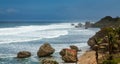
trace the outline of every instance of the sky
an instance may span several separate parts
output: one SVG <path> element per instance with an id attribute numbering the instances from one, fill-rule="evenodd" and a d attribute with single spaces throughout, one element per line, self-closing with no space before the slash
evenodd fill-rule
<path id="1" fill-rule="evenodd" d="M 0 21 L 2 21 L 9 20 L 7 21 L 14 20 L 97 20 L 105 16 L 114 16 L 112 17 L 120 16 L 120 0 L 0 0 Z"/>

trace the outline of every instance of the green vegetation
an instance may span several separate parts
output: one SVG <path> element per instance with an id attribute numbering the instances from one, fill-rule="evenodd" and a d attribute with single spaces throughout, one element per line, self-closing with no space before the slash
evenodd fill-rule
<path id="1" fill-rule="evenodd" d="M 116 26 L 116 27 L 120 25 L 120 17 L 112 18 L 111 16 L 107 16 L 103 18 L 91 26 L 94 27 L 101 27 L 99 28 L 111 26 Z"/>
<path id="2" fill-rule="evenodd" d="M 105 58 L 102 60 L 102 64 L 116 64 L 120 62 L 120 27 L 106 27 L 104 28 L 103 28 L 95 35 L 93 41 L 94 39 L 94 45 L 91 46 L 92 49 L 96 51 L 96 55 L 95 53 L 96 57 L 96 60 L 98 64 L 100 63 L 97 61 L 99 61 L 98 57 L 99 55 L 97 54 L 102 53 L 103 54 Z"/>
<path id="3" fill-rule="evenodd" d="M 103 63 L 101 64 L 116 64 L 120 63 L 120 58 L 116 58 L 112 60 L 107 60 L 103 61 Z"/>
<path id="4" fill-rule="evenodd" d="M 113 60 L 106 60 L 102 62 L 104 63 L 102 64 L 119 64 Z"/>
<path id="5" fill-rule="evenodd" d="M 107 16 L 103 18 L 97 22 L 93 24 L 92 23 L 92 27 L 98 27 L 102 29 L 98 32 L 92 37 L 88 40 L 88 44 L 91 48 L 92 49 L 96 51 L 96 60 L 98 64 L 116 64 L 120 63 L 120 17 L 112 18 L 111 16 Z M 102 58 L 100 60 L 99 58 L 99 54 L 102 54 Z"/>

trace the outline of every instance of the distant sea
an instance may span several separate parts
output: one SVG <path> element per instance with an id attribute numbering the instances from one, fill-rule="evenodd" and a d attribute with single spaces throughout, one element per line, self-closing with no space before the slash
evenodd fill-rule
<path id="1" fill-rule="evenodd" d="M 75 45 L 79 47 L 79 48 L 83 51 L 78 53 L 81 54 L 85 52 L 85 51 L 89 49 L 89 46 L 87 44 L 88 39 L 96 33 L 99 29 L 100 28 L 92 28 L 84 29 L 84 27 L 76 28 L 75 27 L 75 26 L 70 25 L 74 22 L 70 23 L 72 22 L 66 23 L 68 22 L 58 23 L 54 23 L 56 22 L 50 23 L 21 23 L 17 23 L 13 22 L 15 23 L 0 23 L 0 64 L 40 64 L 40 60 L 43 58 L 38 58 L 36 54 L 39 48 L 42 44 L 47 42 L 51 44 L 54 49 L 55 47 L 55 53 L 53 54 L 53 58 L 59 62 L 63 62 L 60 58 L 59 52 L 64 48 L 69 48 L 70 45 Z M 19 51 L 24 51 L 22 50 L 30 51 L 32 53 L 32 57 L 24 59 L 20 59 L 16 58 L 16 56 Z M 77 25 L 77 22 L 73 24 Z M 84 24 L 83 21 L 82 23 Z"/>

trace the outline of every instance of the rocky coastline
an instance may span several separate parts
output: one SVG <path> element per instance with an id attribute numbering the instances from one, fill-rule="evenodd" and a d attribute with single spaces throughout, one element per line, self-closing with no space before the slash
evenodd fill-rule
<path id="1" fill-rule="evenodd" d="M 37 52 L 37 56 L 38 58 L 42 58 L 46 57 L 46 58 L 41 60 L 40 63 L 45 64 L 49 64 L 47 63 L 54 64 L 60 64 L 55 60 L 57 59 L 47 58 L 48 57 L 52 57 L 52 55 L 55 51 L 55 49 L 48 43 L 44 43 L 44 44 L 40 46 L 39 50 Z M 77 56 L 77 52 L 81 51 L 77 46 L 73 45 L 72 45 L 68 48 L 63 48 L 59 53 L 61 57 L 61 58 L 64 62 L 65 63 L 76 63 L 78 60 Z M 21 51 L 17 53 L 17 58 L 21 59 L 28 58 L 32 56 L 32 53 L 28 51 Z"/>
<path id="2" fill-rule="evenodd" d="M 92 23 L 92 27 L 96 27 L 100 28 L 112 26 L 114 27 L 118 27 L 120 24 L 120 17 L 118 17 L 118 16 L 114 18 L 115 17 L 108 16 L 106 16 L 100 19 L 100 20 L 93 24 Z"/>
<path id="3" fill-rule="evenodd" d="M 105 64 L 116 64 L 120 63 L 120 59 L 119 61 L 120 57 L 119 55 L 120 51 L 120 17 L 112 18 L 111 16 L 107 16 L 103 18 L 99 21 L 93 24 L 92 27 L 98 27 L 101 29 L 97 32 L 96 33 L 96 34 L 90 38 L 89 38 L 88 42 L 87 42 L 90 47 L 91 50 L 95 52 L 93 55 L 95 55 L 96 59 L 95 57 L 94 60 L 98 61 L 90 64 L 102 64 L 100 63 Z M 101 59 L 97 56 L 100 56 L 100 58 L 102 53 L 102 59 L 100 60 Z M 86 52 L 86 54 L 88 57 L 87 53 L 90 53 L 91 51 L 90 52 Z M 117 54 L 117 58 L 116 56 Z"/>
<path id="4" fill-rule="evenodd" d="M 106 55 L 110 55 L 111 57 L 110 52 L 111 50 L 112 52 L 117 53 L 119 53 L 120 49 L 119 47 L 120 45 L 120 29 L 119 25 L 120 23 L 120 19 L 119 17 L 113 18 L 109 16 L 107 16 L 103 18 L 97 22 L 93 24 L 90 24 L 88 21 L 86 24 L 87 27 L 85 28 L 92 27 L 98 27 L 101 29 L 97 32 L 96 33 L 96 34 L 90 38 L 89 38 L 88 42 L 87 42 L 90 47 L 90 50 L 85 52 L 83 55 L 78 58 L 77 55 L 79 53 L 76 53 L 82 51 L 77 47 L 73 45 L 72 45 L 68 48 L 64 48 L 59 52 L 59 56 L 60 55 L 62 60 L 66 63 L 70 63 L 85 64 L 96 64 L 106 62 L 111 62 L 111 59 L 110 61 L 107 59 L 110 59 L 106 57 Z M 47 57 L 52 56 L 52 55 L 55 51 L 55 50 L 49 43 L 45 43 L 41 46 L 40 47 L 38 51 L 37 50 L 37 55 L 39 58 L 43 57 Z M 31 53 L 27 51 L 20 51 L 17 56 L 17 58 L 27 58 L 31 56 Z M 42 64 L 48 64 L 46 63 L 55 64 L 60 64 L 54 59 L 43 59 L 42 62 Z M 118 44 L 113 44 L 116 45 L 114 46 L 111 45 L 114 45 L 112 44 L 110 45 L 110 41 L 113 42 L 113 41 L 116 42 Z M 70 25 L 77 27 L 76 28 L 83 26 L 80 24 L 77 25 L 79 26 L 76 26 L 73 24 Z M 110 51 L 110 46 L 111 46 L 113 47 L 112 48 Z M 113 56 L 113 60 L 115 58 L 117 58 Z M 114 39 L 118 39 L 116 40 L 115 41 L 114 40 Z M 98 45 L 97 46 L 97 47 L 94 46 Z M 104 58 L 106 59 L 103 59 Z"/>

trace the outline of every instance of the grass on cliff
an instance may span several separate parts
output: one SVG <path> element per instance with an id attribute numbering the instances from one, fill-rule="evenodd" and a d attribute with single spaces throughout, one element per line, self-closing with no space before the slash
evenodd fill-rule
<path id="1" fill-rule="evenodd" d="M 104 55 L 106 54 L 107 55 L 105 60 L 104 58 L 102 64 L 115 64 L 120 63 L 120 27 L 108 27 L 103 29 L 102 28 L 102 32 L 101 30 L 100 33 L 104 33 L 104 36 L 100 36 L 103 34 L 100 34 L 99 38 L 103 40 L 104 40 L 105 37 L 108 39 L 105 39 L 107 41 L 101 41 L 101 43 L 97 43 L 93 46 L 98 45 L 97 47 L 99 52 L 100 51 L 104 52 Z M 99 47 L 103 46 L 102 49 Z M 104 51 L 103 48 L 107 50 Z M 108 45 L 103 45 L 103 44 L 107 44 Z M 97 42 L 96 40 L 95 42 Z"/>

